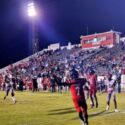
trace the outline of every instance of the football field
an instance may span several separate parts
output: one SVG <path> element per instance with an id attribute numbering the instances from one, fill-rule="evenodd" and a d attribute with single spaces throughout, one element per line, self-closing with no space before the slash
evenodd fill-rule
<path id="1" fill-rule="evenodd" d="M 16 92 L 17 103 L 15 104 L 14 105 L 10 97 L 10 95 L 4 102 L 3 100 L 4 92 L 0 92 L 0 125 L 81 125 L 78 115 L 73 106 L 70 93 L 69 92 L 63 93 L 57 93 L 41 92 L 37 93 L 27 92 Z M 109 111 L 105 111 L 106 105 L 106 94 L 98 94 L 99 106 L 99 108 L 90 109 L 89 100 L 87 101 L 88 105 L 89 121 L 90 125 L 125 125 L 125 93 L 121 93 L 123 94 L 117 94 L 118 108 L 119 112 L 117 113 L 114 112 L 114 106 L 112 100 L 111 101 L 111 106 Z"/>

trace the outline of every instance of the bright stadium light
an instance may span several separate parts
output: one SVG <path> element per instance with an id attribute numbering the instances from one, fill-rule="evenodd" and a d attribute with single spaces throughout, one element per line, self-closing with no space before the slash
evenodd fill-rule
<path id="1" fill-rule="evenodd" d="M 29 50 L 30 52 L 32 47 L 32 54 L 36 53 L 37 51 L 38 53 L 39 48 L 38 33 L 37 34 L 38 31 L 37 26 L 37 22 L 38 14 L 35 3 L 34 4 L 33 0 L 30 0 L 30 3 L 28 3 L 27 8 L 27 13 L 29 18 L 30 28 L 30 32 L 29 30 L 30 34 L 29 43 L 30 47 L 29 45 L 30 50 Z M 32 46 L 31 48 L 31 44 L 32 42 Z"/>
<path id="2" fill-rule="evenodd" d="M 36 7 L 35 9 L 35 4 L 32 2 L 28 4 L 27 7 L 28 16 L 30 17 L 34 17 L 37 16 Z"/>

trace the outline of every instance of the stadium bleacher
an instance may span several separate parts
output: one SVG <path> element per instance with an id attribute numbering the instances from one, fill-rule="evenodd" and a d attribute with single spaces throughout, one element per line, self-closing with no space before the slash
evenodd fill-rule
<path id="1" fill-rule="evenodd" d="M 46 75 L 51 76 L 52 73 L 55 73 L 61 76 L 62 77 L 64 77 L 65 73 L 65 70 L 70 70 L 72 66 L 74 66 L 82 73 L 86 73 L 86 71 L 88 67 L 92 67 L 95 71 L 97 75 L 102 75 L 102 76 L 109 72 L 110 72 L 113 74 L 121 74 L 121 71 L 122 69 L 125 65 L 125 51 L 123 46 L 124 45 L 120 43 L 111 48 L 103 47 L 97 48 L 99 49 L 89 50 L 84 50 L 80 47 L 79 46 L 75 46 L 71 49 L 63 48 L 65 49 L 59 49 L 54 51 L 50 50 L 43 51 L 29 57 L 22 61 L 18 62 L 18 64 L 12 64 L 5 69 L 1 74 L 4 75 L 8 72 L 12 74 L 15 79 L 22 79 L 26 85 L 32 78 L 37 77 L 40 73 L 42 77 L 43 74 L 48 74 Z"/>

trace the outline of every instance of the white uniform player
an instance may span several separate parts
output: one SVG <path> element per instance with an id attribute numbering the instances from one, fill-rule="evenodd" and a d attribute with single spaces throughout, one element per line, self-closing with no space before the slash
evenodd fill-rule
<path id="1" fill-rule="evenodd" d="M 9 94 L 9 91 L 11 93 L 11 97 L 14 103 L 16 103 L 16 99 L 14 95 L 15 95 L 14 92 L 13 84 L 12 79 L 12 75 L 8 74 L 10 75 L 6 75 L 5 78 L 5 92 L 4 101 Z"/>
<path id="2" fill-rule="evenodd" d="M 110 74 L 109 73 L 105 81 L 105 85 L 107 86 L 107 94 L 108 92 L 107 99 L 107 105 L 106 110 L 109 110 L 111 97 L 113 97 L 114 106 L 115 108 L 115 112 L 118 112 L 117 108 L 117 104 L 115 90 L 115 86 L 116 84 L 115 79 L 112 79 L 112 75 Z"/>

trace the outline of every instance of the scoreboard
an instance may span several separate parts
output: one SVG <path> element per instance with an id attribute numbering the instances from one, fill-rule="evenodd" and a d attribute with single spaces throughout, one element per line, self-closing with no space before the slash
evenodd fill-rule
<path id="1" fill-rule="evenodd" d="M 86 48 L 84 49 L 91 48 L 96 48 L 102 46 L 102 47 L 105 46 L 112 46 L 117 43 L 119 43 L 120 39 L 120 34 L 122 33 L 114 31 L 108 31 L 110 32 L 98 33 L 97 35 L 97 33 L 90 35 L 85 36 L 81 36 L 81 42 L 82 48 Z"/>

